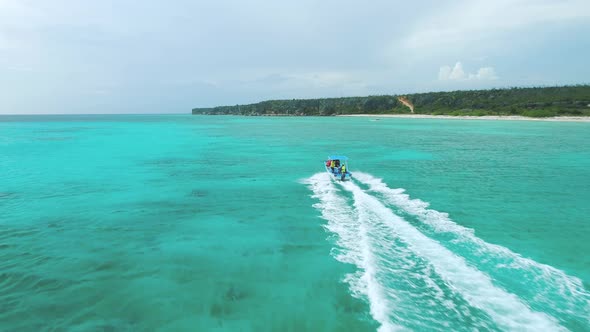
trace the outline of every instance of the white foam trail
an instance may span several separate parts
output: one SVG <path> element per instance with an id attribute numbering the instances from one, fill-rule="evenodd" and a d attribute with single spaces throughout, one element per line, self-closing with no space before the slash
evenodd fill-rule
<path id="1" fill-rule="evenodd" d="M 313 197 L 319 199 L 320 202 L 314 205 L 322 214 L 322 218 L 328 221 L 327 229 L 338 236 L 337 243 L 344 250 L 335 257 L 340 261 L 356 265 L 360 270 L 360 274 L 347 276 L 346 280 L 349 284 L 353 295 L 357 296 L 362 295 L 366 296 L 369 302 L 372 317 L 381 324 L 379 331 L 394 331 L 399 330 L 403 328 L 392 323 L 388 317 L 393 308 L 383 288 L 376 279 L 376 266 L 365 226 L 358 222 L 354 212 L 348 205 L 346 200 L 337 194 L 338 190 L 334 185 L 328 174 L 324 173 L 319 173 L 304 181 L 314 193 Z"/>
<path id="2" fill-rule="evenodd" d="M 367 283 L 379 285 L 381 291 L 372 293 L 381 297 L 372 297 L 369 301 L 382 300 L 375 304 L 375 308 L 382 308 L 383 315 L 389 317 L 389 322 L 416 330 L 446 331 L 452 322 L 468 320 L 473 328 L 480 330 L 491 330 L 490 322 L 486 320 L 473 321 L 470 317 L 473 312 L 465 302 L 455 303 L 455 296 L 447 294 L 438 285 L 445 282 L 438 277 L 431 279 L 434 272 L 429 263 L 418 257 L 394 236 L 388 226 L 371 223 L 376 218 L 371 211 L 352 209 L 348 200 L 344 198 L 333 182 L 326 179 L 321 174 L 304 181 L 313 190 L 315 198 L 320 198 L 320 204 L 314 204 L 328 222 L 324 227 L 333 234 L 339 235 L 334 237 L 337 241 L 337 247 L 333 249 L 333 256 L 340 261 L 361 266 L 358 262 L 365 260 L 370 263 L 371 268 L 367 270 L 361 269 L 356 273 L 347 275 L 345 280 L 350 286 L 353 296 L 367 297 Z M 444 307 L 444 315 L 440 312 Z M 444 317 L 450 321 L 441 320 Z M 390 329 L 386 327 L 382 330 Z"/>
<path id="3" fill-rule="evenodd" d="M 450 219 L 447 213 L 443 213 L 435 210 L 428 209 L 429 204 L 418 199 L 410 199 L 409 195 L 405 194 L 403 189 L 391 189 L 380 179 L 368 174 L 360 172 L 354 172 L 355 179 L 368 186 L 370 191 L 383 195 L 387 202 L 416 217 L 422 222 L 428 225 L 438 232 L 450 233 L 458 237 L 457 240 L 467 244 L 475 249 L 480 256 L 488 262 L 495 262 L 494 270 L 520 272 L 521 278 L 512 278 L 512 282 L 519 283 L 526 289 L 535 288 L 535 296 L 530 300 L 549 308 L 559 316 L 564 315 L 573 315 L 579 320 L 585 321 L 585 325 L 590 325 L 590 294 L 585 289 L 582 281 L 578 278 L 570 276 L 564 272 L 551 266 L 523 257 L 502 246 L 488 243 L 474 235 L 473 230 L 457 224 Z M 564 299 L 568 302 L 560 301 L 555 299 Z"/>
<path id="4" fill-rule="evenodd" d="M 370 211 L 380 219 L 372 222 L 386 224 L 401 239 L 408 244 L 410 249 L 431 263 L 436 272 L 450 287 L 455 289 L 469 304 L 486 312 L 503 329 L 514 331 L 555 331 L 564 330 L 553 318 L 543 313 L 535 312 L 522 303 L 518 297 L 495 286 L 487 275 L 468 265 L 462 257 L 457 256 L 437 242 L 427 237 L 406 221 L 396 215 L 376 198 L 367 194 L 353 182 L 346 182 L 341 185 L 347 190 L 353 193 L 356 207 Z"/>

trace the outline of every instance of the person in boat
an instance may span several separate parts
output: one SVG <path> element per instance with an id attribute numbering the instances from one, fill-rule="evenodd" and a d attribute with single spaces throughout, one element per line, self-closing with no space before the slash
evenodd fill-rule
<path id="1" fill-rule="evenodd" d="M 330 159 L 326 161 L 325 166 L 329 168 L 331 164 L 332 161 Z"/>
<path id="2" fill-rule="evenodd" d="M 344 164 L 343 163 L 340 169 L 341 175 L 341 179 L 343 182 L 346 176 L 346 165 Z"/>
<path id="3" fill-rule="evenodd" d="M 332 173 L 335 173 L 335 166 L 336 168 L 335 164 L 336 166 L 335 160 L 331 160 L 330 162 L 330 166 Z"/>

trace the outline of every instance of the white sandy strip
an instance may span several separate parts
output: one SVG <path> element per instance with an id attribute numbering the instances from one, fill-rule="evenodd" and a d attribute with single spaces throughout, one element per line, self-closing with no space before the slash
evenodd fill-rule
<path id="1" fill-rule="evenodd" d="M 520 116 L 461 116 L 439 115 L 411 114 L 351 114 L 349 115 L 338 115 L 344 117 L 360 117 L 383 118 L 398 118 L 421 119 L 443 119 L 466 120 L 503 120 L 526 121 L 541 121 L 564 122 L 590 122 L 590 117 L 576 117 L 570 116 L 539 118 L 535 118 Z"/>

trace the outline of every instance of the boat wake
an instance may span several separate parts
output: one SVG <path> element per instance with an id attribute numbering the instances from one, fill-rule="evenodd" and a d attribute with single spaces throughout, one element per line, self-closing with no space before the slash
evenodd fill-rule
<path id="1" fill-rule="evenodd" d="M 490 244 L 476 237 L 473 231 L 456 224 L 444 213 L 428 209 L 428 204 L 419 200 L 413 200 L 401 189 L 390 189 L 382 180 L 365 173 L 355 172 L 355 181 L 336 183 L 327 174 L 319 173 L 305 180 L 318 202 L 314 206 L 328 223 L 324 226 L 335 238 L 334 256 L 338 261 L 355 265 L 358 270 L 343 279 L 349 284 L 352 295 L 367 301 L 373 318 L 381 324 L 380 331 L 407 330 L 496 330 L 555 331 L 587 326 L 588 320 L 589 296 L 581 281 L 559 270 L 523 257 L 501 246 Z M 421 222 L 417 225 L 408 220 L 413 217 Z"/>

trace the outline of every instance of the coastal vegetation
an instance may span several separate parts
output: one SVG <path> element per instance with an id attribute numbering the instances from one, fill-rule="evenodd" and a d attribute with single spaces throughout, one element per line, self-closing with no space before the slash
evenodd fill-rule
<path id="1" fill-rule="evenodd" d="M 191 114 L 265 116 L 274 115 L 303 116 L 324 116 L 358 114 L 419 114 L 465 116 L 504 115 L 517 115 L 531 117 L 575 116 L 590 116 L 590 85 L 577 85 L 573 86 L 518 88 L 423 93 L 400 95 L 383 95 L 360 97 L 353 97 L 310 99 L 270 100 L 252 104 L 206 108 L 194 108 Z"/>

